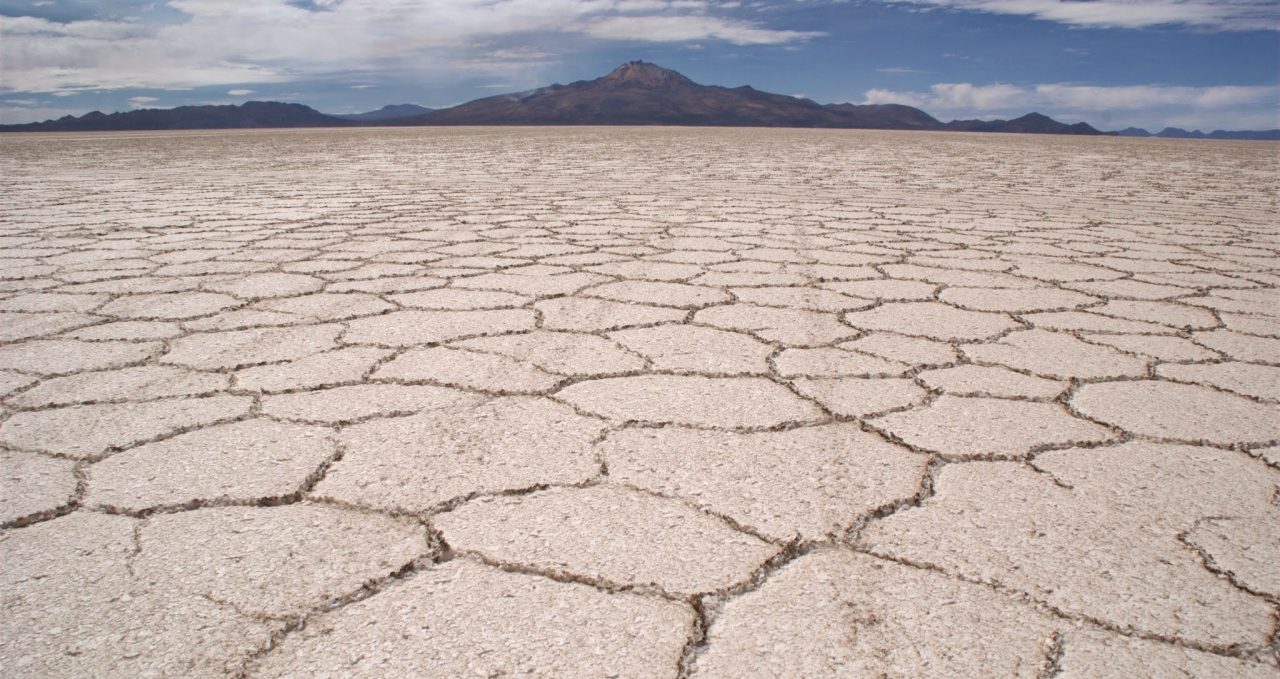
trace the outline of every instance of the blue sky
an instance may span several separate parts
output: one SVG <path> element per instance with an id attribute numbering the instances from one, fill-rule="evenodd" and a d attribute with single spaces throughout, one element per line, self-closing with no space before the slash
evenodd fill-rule
<path id="1" fill-rule="evenodd" d="M 1068 122 L 1085 120 L 1107 130 L 1128 126 L 1245 129 L 1280 128 L 1280 3 L 1275 0 L 119 0 L 0 0 L 0 121 L 23 122 L 85 112 L 259 100 L 294 101 L 333 113 L 365 111 L 396 102 L 442 107 L 484 96 L 601 76 L 623 61 L 642 58 L 682 72 L 696 81 L 807 96 L 820 102 L 914 104 L 943 119 L 1014 116 L 1036 110 Z"/>

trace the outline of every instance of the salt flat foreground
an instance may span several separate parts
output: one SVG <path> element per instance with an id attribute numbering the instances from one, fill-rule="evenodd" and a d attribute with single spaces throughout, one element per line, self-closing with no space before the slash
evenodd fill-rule
<path id="1" fill-rule="evenodd" d="M 624 677 L 1276 677 L 1280 599 L 1280 223 L 1275 144 L 817 131 L 632 129 L 423 129 L 0 138 L 0 394 L 0 521 L 0 666 L 5 676 Z"/>

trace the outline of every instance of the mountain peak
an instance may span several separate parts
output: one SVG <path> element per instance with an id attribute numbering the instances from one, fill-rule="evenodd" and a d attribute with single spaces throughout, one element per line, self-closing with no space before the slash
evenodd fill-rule
<path id="1" fill-rule="evenodd" d="M 1032 112 L 1015 119 L 1016 121 L 1037 122 L 1055 122 L 1050 117 L 1038 112 Z"/>
<path id="2" fill-rule="evenodd" d="M 644 87 L 658 87 L 673 83 L 692 83 L 689 79 L 675 71 L 663 68 L 655 64 L 638 60 L 624 63 L 602 78 L 603 83 L 618 85 Z"/>

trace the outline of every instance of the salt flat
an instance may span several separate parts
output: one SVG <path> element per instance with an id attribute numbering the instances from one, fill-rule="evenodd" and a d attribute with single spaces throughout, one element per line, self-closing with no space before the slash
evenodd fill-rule
<path id="1" fill-rule="evenodd" d="M 1275 144 L 851 131 L 547 128 L 105 134 L 0 137 L 0 462 L 0 664 L 6 676 L 1097 677 L 1276 677 L 1280 639 L 1280 159 Z"/>

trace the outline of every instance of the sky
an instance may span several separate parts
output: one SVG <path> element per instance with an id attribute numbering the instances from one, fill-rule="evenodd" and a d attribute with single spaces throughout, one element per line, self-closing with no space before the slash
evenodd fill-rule
<path id="1" fill-rule="evenodd" d="M 486 96 L 599 77 L 627 60 L 641 59 L 672 68 L 703 84 L 752 87 L 831 103 L 901 103 L 917 106 L 942 119 L 1015 117 L 1035 110 L 1066 122 L 1086 121 L 1102 129 L 1179 127 L 1204 129 L 1280 129 L 1280 0 L 0 0 L 0 122 L 20 123 L 80 113 L 264 100 L 298 102 L 328 113 L 354 113 L 405 102 L 441 108 Z"/>

